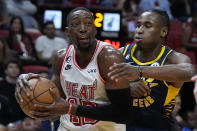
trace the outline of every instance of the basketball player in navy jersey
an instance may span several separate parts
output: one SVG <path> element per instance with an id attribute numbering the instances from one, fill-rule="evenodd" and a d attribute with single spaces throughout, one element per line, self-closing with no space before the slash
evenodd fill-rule
<path id="1" fill-rule="evenodd" d="M 168 33 L 168 26 L 165 21 L 166 17 L 153 11 L 149 11 L 142 14 L 139 19 L 138 24 L 139 24 L 136 31 L 136 46 L 133 46 L 133 57 L 126 54 L 125 58 L 129 60 L 136 59 L 136 63 L 136 65 L 130 65 L 133 61 L 126 61 L 131 63 L 123 65 L 124 61 L 119 53 L 111 47 L 107 46 L 104 46 L 97 59 L 101 77 L 105 82 L 106 94 L 111 103 L 110 104 L 94 107 L 70 104 L 62 98 L 54 95 L 53 90 L 51 92 L 55 99 L 55 101 L 52 105 L 48 106 L 35 105 L 39 111 L 31 111 L 32 115 L 39 119 L 52 119 L 55 117 L 62 115 L 64 120 L 71 117 L 64 116 L 65 114 L 69 114 L 91 118 L 98 120 L 113 121 L 127 124 L 133 126 L 132 124 L 138 128 L 138 122 L 142 122 L 139 128 L 143 127 L 141 131 L 145 128 L 168 130 L 168 115 L 164 117 L 163 115 L 164 111 L 161 108 L 167 104 L 166 107 L 170 107 L 173 102 L 173 97 L 179 90 L 184 81 L 189 81 L 191 76 L 194 74 L 194 69 L 190 63 L 189 58 L 182 54 L 170 51 L 170 49 L 162 45 Z M 66 81 L 66 72 L 72 69 L 72 68 L 81 67 L 80 71 L 87 67 L 93 56 L 97 43 L 95 39 L 95 32 L 90 12 L 83 9 L 75 10 L 68 16 L 70 26 L 67 30 L 74 45 L 75 52 L 71 46 L 67 54 L 65 51 L 60 51 L 56 57 L 55 61 L 53 64 L 54 79 L 53 80 L 60 89 L 66 89 L 61 87 L 69 87 L 70 83 Z M 17 101 L 22 100 L 22 98 L 19 91 L 24 90 L 29 86 L 27 80 L 32 77 L 36 77 L 38 75 L 27 74 L 29 75 L 21 75 L 18 80 L 18 84 L 16 92 Z M 77 92 L 73 89 L 74 92 L 70 92 L 74 96 L 81 96 L 86 97 L 85 92 Z M 70 52 L 74 52 L 71 54 L 76 54 L 76 58 L 70 57 L 63 58 L 64 54 L 67 56 L 71 55 Z M 136 81 L 131 83 L 131 88 L 129 89 L 128 79 Z M 147 63 L 140 68 L 137 63 Z M 162 64 L 163 66 L 156 67 L 150 66 L 147 64 L 152 64 L 155 66 Z M 67 126 L 62 123 L 62 129 L 66 130 Z M 86 36 L 87 32 L 89 37 L 79 37 L 79 34 Z M 151 122 L 151 121 L 156 125 L 163 125 L 155 128 Z M 76 64 L 68 66 L 69 62 L 73 62 Z M 70 75 L 71 79 L 78 79 L 77 76 L 73 77 Z M 40 108 L 47 111 L 45 112 L 39 112 Z M 95 71 L 91 69 L 87 72 L 94 73 Z M 158 86 L 158 90 L 153 90 L 151 89 Z M 123 52 L 127 52 L 129 48 L 125 48 Z M 95 86 L 94 79 L 91 88 Z M 97 129 L 103 131 L 105 126 L 102 128 Z M 120 75 L 124 78 L 122 79 L 118 79 Z M 78 120 L 75 116 L 75 119 L 69 119 L 72 120 Z M 146 122 L 151 125 L 146 126 Z M 130 99 L 131 94 L 134 98 Z M 109 67 L 115 63 L 115 66 Z M 63 70 L 61 74 L 61 65 Z M 66 95 L 70 96 L 67 91 Z M 169 108 L 169 112 L 170 114 L 171 108 Z M 145 108 L 148 112 L 144 112 Z M 165 122 L 159 124 L 157 122 Z M 63 82 L 61 78 L 65 79 Z M 76 28 L 79 26 L 80 24 L 80 28 Z M 147 80 L 146 78 L 152 78 Z M 68 91 L 71 89 L 67 88 Z M 71 86 L 75 87 L 76 85 Z"/>
<path id="2" fill-rule="evenodd" d="M 127 125 L 127 131 L 160 131 L 177 130 L 170 124 L 174 122 L 173 121 L 171 114 L 175 104 L 175 98 L 178 94 L 182 86 L 185 81 L 190 81 L 191 76 L 193 75 L 195 71 L 193 66 L 190 63 L 190 59 L 183 54 L 177 52 L 164 45 L 166 41 L 170 26 L 169 18 L 166 12 L 158 10 L 152 10 L 142 13 L 137 21 L 137 25 L 135 34 L 134 38 L 136 43 L 134 44 L 125 46 L 121 50 L 126 60 L 126 63 L 118 64 L 114 65 L 110 67 L 113 71 L 109 73 L 109 76 L 118 83 L 120 80 L 124 79 L 133 80 L 136 68 L 135 66 L 138 66 L 139 74 L 141 77 L 130 83 L 131 88 L 131 92 L 136 92 L 136 97 L 131 97 L 131 108 L 138 110 L 140 113 L 140 118 Z M 140 91 L 144 86 L 148 86 L 151 90 L 151 94 L 144 94 L 144 96 L 140 97 L 142 95 Z"/>

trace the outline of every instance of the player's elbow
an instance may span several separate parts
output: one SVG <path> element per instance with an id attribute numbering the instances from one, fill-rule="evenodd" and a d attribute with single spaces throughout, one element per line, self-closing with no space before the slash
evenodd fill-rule
<path id="1" fill-rule="evenodd" d="M 196 74 L 196 70 L 194 65 L 189 63 L 185 63 L 183 64 L 182 65 L 182 69 L 184 73 L 185 71 L 184 75 L 181 75 L 183 78 L 184 79 L 188 81 L 190 81 L 191 77 L 195 75 Z"/>

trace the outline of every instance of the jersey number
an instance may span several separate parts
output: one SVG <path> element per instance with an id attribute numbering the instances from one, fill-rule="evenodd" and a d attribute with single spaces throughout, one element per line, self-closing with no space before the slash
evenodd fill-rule
<path id="1" fill-rule="evenodd" d="M 70 121 L 77 126 L 81 126 L 87 124 L 92 124 L 92 125 L 98 122 L 98 120 L 96 120 L 88 118 L 75 116 L 71 115 L 70 117 Z M 96 104 L 88 101 L 82 100 L 80 100 L 80 103 L 77 103 L 77 102 L 76 98 L 69 98 L 68 101 L 70 103 L 77 104 L 84 106 L 96 107 Z"/>

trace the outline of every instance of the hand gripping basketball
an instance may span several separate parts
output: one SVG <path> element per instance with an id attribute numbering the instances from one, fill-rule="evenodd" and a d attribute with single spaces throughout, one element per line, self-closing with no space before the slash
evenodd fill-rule
<path id="1" fill-rule="evenodd" d="M 68 112 L 69 104 L 69 103 L 58 95 L 56 95 L 56 91 L 55 93 L 54 89 L 50 88 L 50 92 L 52 97 L 53 97 L 54 101 L 53 103 L 47 106 L 40 104 L 34 104 L 34 110 L 30 111 L 31 116 L 33 116 L 35 118 L 42 120 L 51 120 L 58 117 L 63 114 L 66 114 Z"/>

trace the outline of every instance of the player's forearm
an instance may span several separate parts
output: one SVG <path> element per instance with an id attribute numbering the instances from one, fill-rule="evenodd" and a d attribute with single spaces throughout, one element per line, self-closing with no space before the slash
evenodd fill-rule
<path id="1" fill-rule="evenodd" d="M 71 111 L 71 114 L 79 116 L 86 117 L 98 120 L 108 121 L 112 121 L 120 123 L 128 123 L 135 118 L 134 115 L 135 114 L 131 109 L 129 105 L 130 101 L 130 90 L 128 89 L 120 89 L 122 90 L 112 91 L 107 91 L 108 97 L 111 103 L 111 104 L 98 107 L 88 107 L 73 105 L 73 107 Z M 118 94 L 120 95 L 117 95 Z"/>
<path id="2" fill-rule="evenodd" d="M 186 81 L 190 81 L 191 77 L 195 74 L 195 69 L 193 65 L 189 63 L 184 63 L 180 64 L 177 64 L 167 65 L 160 67 L 161 66 L 155 67 L 148 66 L 144 67 L 142 66 L 141 68 L 142 72 L 142 76 L 146 78 L 154 78 L 159 80 L 170 81 L 168 82 Z"/>

